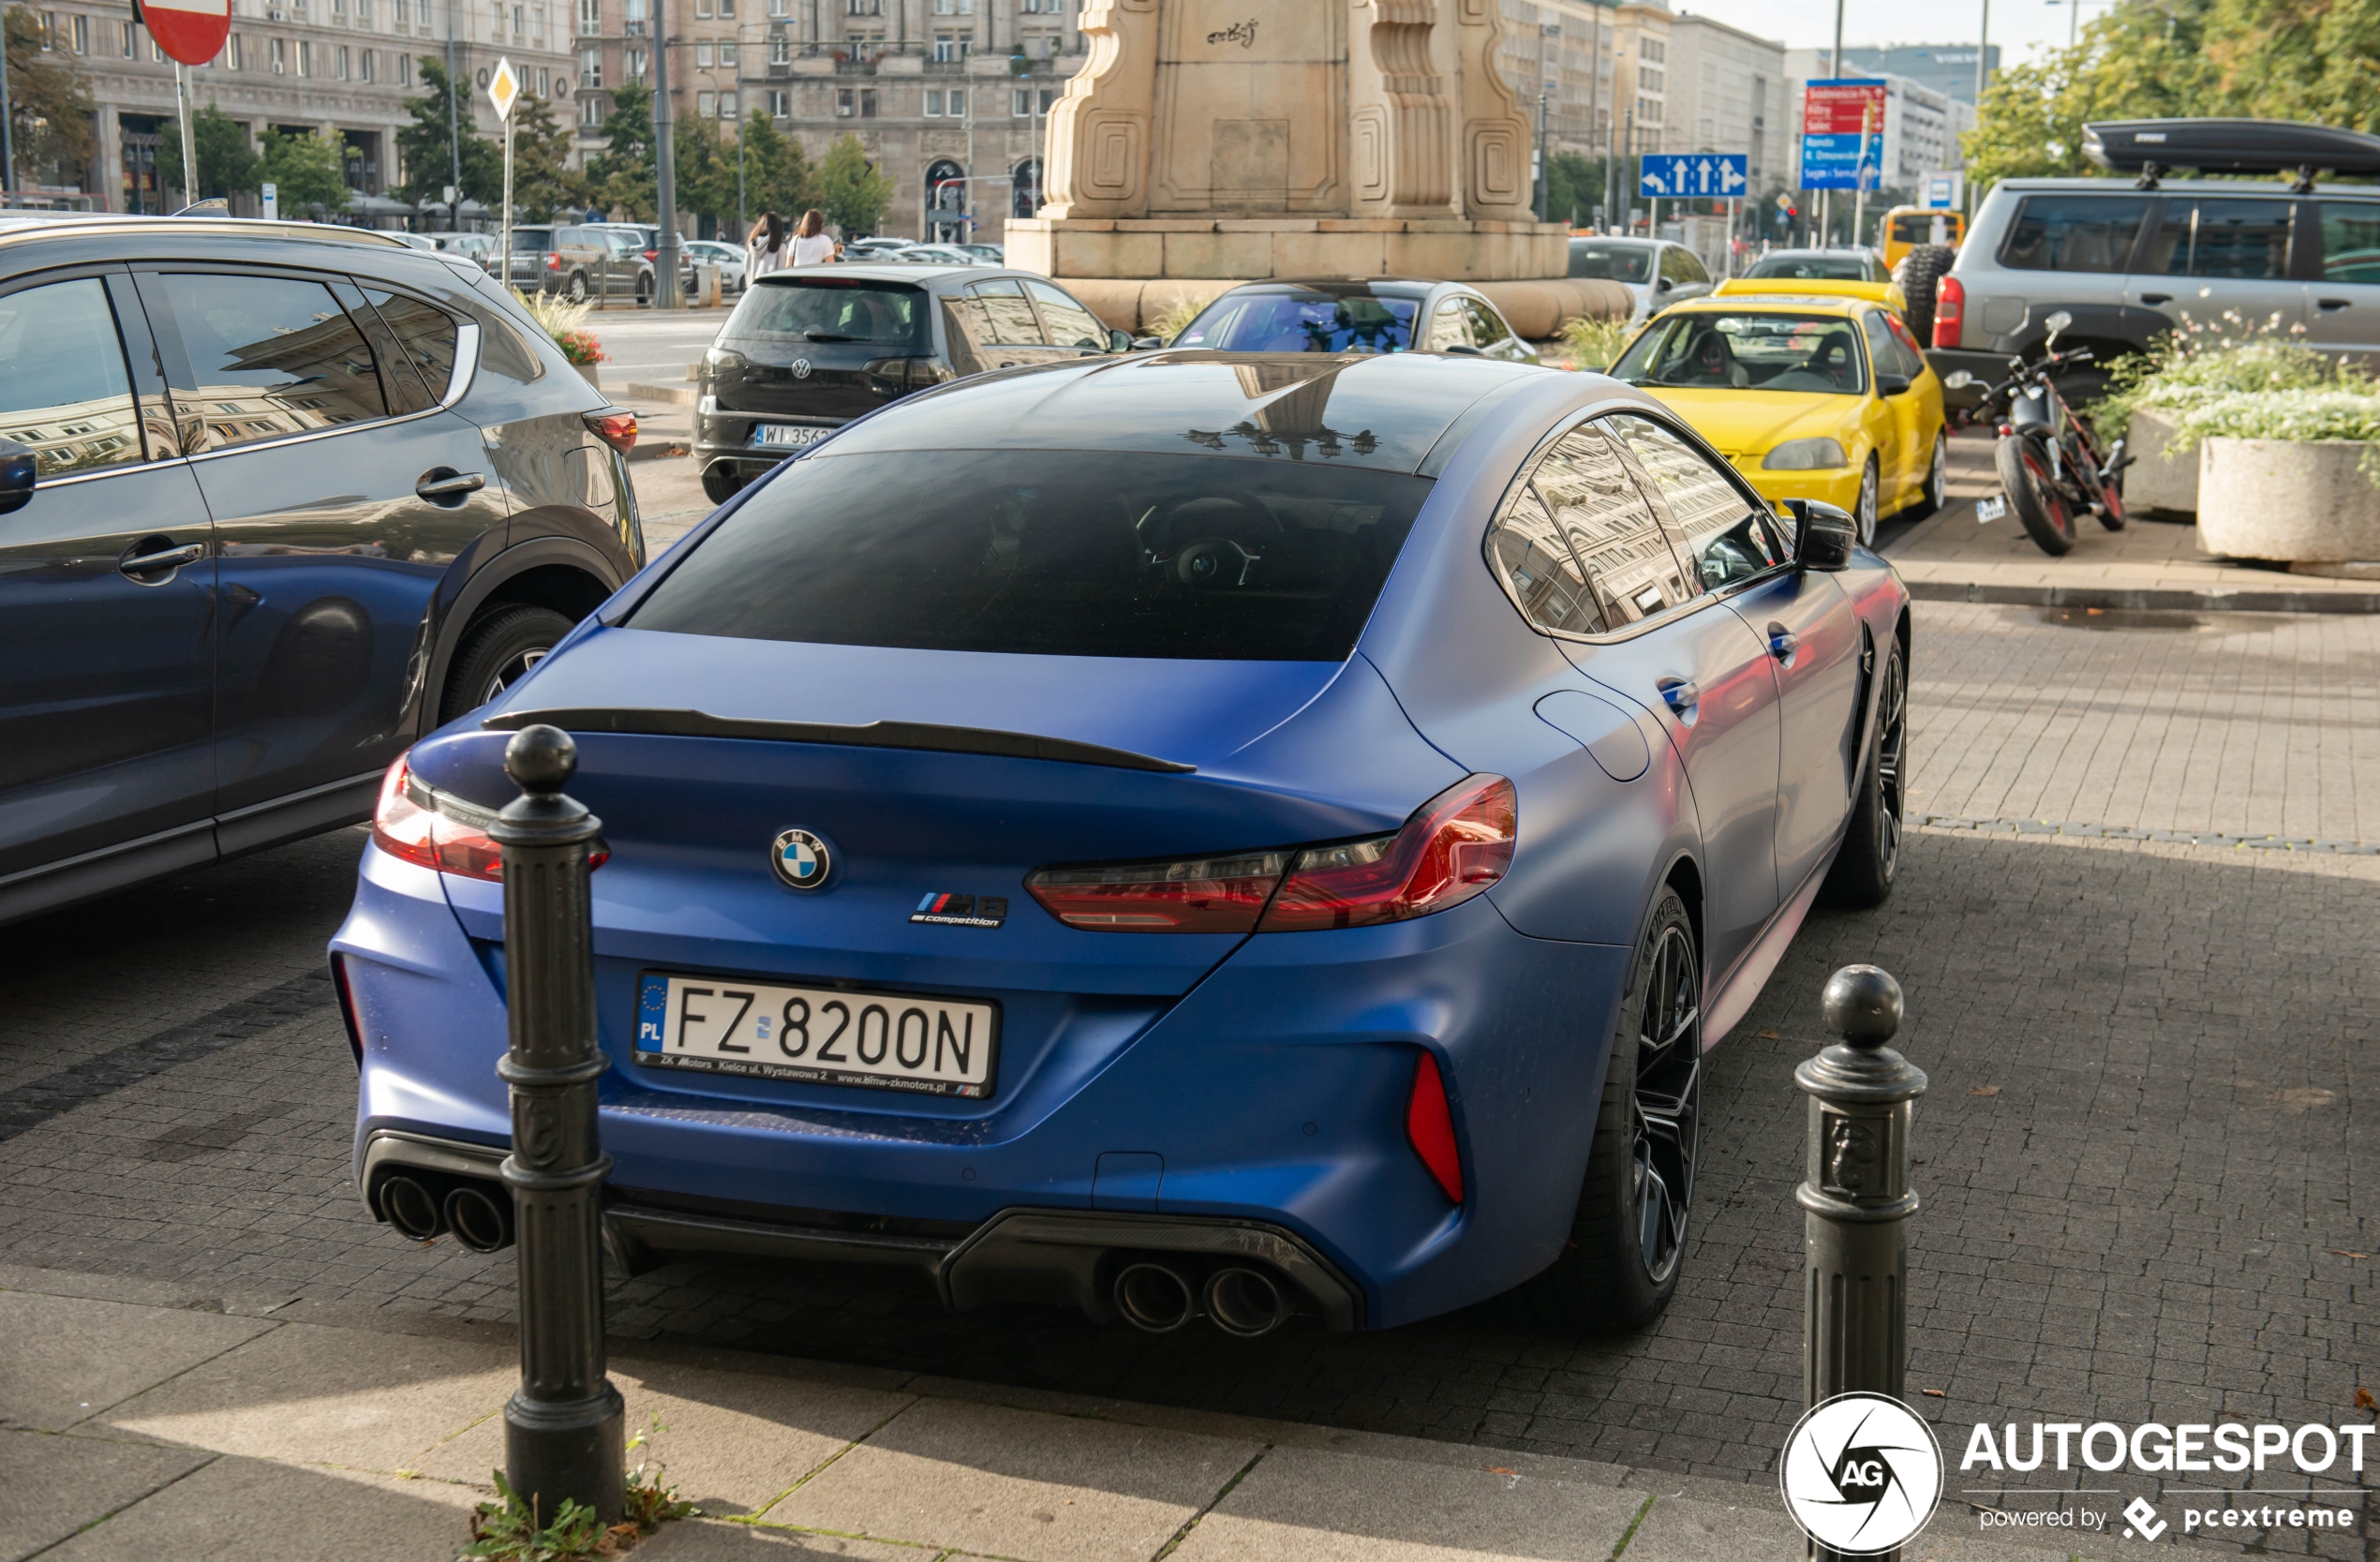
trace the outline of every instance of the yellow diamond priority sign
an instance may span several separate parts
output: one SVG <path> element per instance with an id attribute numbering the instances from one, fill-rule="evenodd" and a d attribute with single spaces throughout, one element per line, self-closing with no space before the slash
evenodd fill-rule
<path id="1" fill-rule="evenodd" d="M 487 91 L 493 105 L 500 119 L 507 121 L 520 96 L 521 86 L 520 79 L 507 59 L 500 59 L 488 82 Z"/>

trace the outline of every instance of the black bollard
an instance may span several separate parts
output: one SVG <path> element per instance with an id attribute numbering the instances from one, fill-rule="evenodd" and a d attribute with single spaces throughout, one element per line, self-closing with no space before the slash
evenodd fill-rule
<path id="1" fill-rule="evenodd" d="M 1869 964 L 1837 970 L 1826 986 L 1822 1000 L 1827 1026 L 1843 1039 L 1796 1067 L 1795 1081 L 1810 1097 L 1805 1180 L 1796 1194 L 1806 1214 L 1805 1408 L 1844 1393 L 1862 1391 L 1904 1401 L 1907 1344 L 1906 1227 L 1920 1205 L 1908 1178 L 1912 1102 L 1927 1089 L 1925 1074 L 1886 1045 L 1897 1034 L 1903 1013 L 1901 989 L 1890 974 Z M 1827 1562 L 1838 1554 L 1813 1543 L 1808 1555 Z"/>
<path id="2" fill-rule="evenodd" d="M 566 1498 L 588 1505 L 605 1525 L 621 1519 L 624 1506 L 624 1402 L 606 1376 L 599 1193 L 612 1165 L 598 1144 L 597 1081 L 608 1064 L 597 1041 L 588 854 L 601 822 L 561 791 L 575 772 L 575 746 L 567 733 L 539 724 L 513 735 L 505 751 L 506 772 L 524 790 L 489 829 L 502 855 L 510 1048 L 498 1071 L 510 1088 L 513 1150 L 501 1168 L 515 1205 L 522 1381 L 505 1407 L 507 1473 L 513 1491 L 549 1524 Z"/>

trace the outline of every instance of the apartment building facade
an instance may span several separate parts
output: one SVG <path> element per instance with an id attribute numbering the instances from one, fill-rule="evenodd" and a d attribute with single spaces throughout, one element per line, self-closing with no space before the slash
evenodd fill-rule
<path id="1" fill-rule="evenodd" d="M 1664 151 L 1714 151 L 1748 154 L 1748 183 L 1754 193 L 1784 184 L 1793 173 L 1794 100 L 1788 102 L 1784 44 L 1703 16 L 1680 12 L 1669 22 L 1666 42 Z"/>
<path id="2" fill-rule="evenodd" d="M 420 94 L 419 61 L 447 58 L 473 84 L 473 111 L 481 130 L 494 132 L 498 123 L 483 89 L 498 58 L 509 56 L 531 91 L 558 97 L 568 91 L 570 68 L 562 0 L 233 0 L 230 37 L 216 59 L 188 71 L 193 105 L 215 105 L 247 129 L 253 145 L 270 132 L 325 134 L 341 143 L 359 214 L 391 222 L 398 218 L 387 193 L 404 178 L 395 159 L 394 133 L 410 120 L 405 102 Z M 173 67 L 126 8 L 59 5 L 37 9 L 46 49 L 85 72 L 96 108 L 96 152 L 90 169 L 67 171 L 46 186 L 60 193 L 88 193 L 98 209 L 121 212 L 170 211 L 182 203 L 180 168 L 158 166 L 163 134 L 176 112 Z M 253 212 L 254 197 L 234 197 L 234 210 Z"/>
<path id="3" fill-rule="evenodd" d="M 855 135 L 896 189 L 881 231 L 921 240 L 1001 243 L 1010 216 L 1029 216 L 1039 201 L 1041 136 L 1049 110 L 1084 59 L 1078 0 L 666 0 L 672 113 L 675 120 L 709 119 L 732 143 L 751 110 L 762 110 L 816 162 L 841 135 Z M 627 81 L 652 85 L 656 0 L 566 0 L 572 7 L 576 160 L 603 152 L 612 92 Z"/>

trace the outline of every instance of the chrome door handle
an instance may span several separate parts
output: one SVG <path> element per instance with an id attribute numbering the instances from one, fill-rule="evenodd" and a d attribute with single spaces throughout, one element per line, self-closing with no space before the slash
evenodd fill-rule
<path id="1" fill-rule="evenodd" d="M 201 543 L 189 543 L 120 559 L 118 567 L 121 573 L 132 576 L 167 571 L 198 561 L 205 556 L 205 545 Z"/>
<path id="2" fill-rule="evenodd" d="M 1799 643 L 1798 635 L 1785 628 L 1781 623 L 1772 622 L 1768 627 L 1768 647 L 1771 656 L 1781 662 L 1789 662 L 1797 650 Z"/>
<path id="3" fill-rule="evenodd" d="M 1699 705 L 1700 692 L 1698 687 L 1692 680 L 1674 677 L 1664 677 L 1658 681 L 1657 686 L 1664 701 L 1673 711 L 1683 718 Z"/>
<path id="4" fill-rule="evenodd" d="M 414 490 L 418 497 L 432 500 L 454 498 L 483 489 L 486 480 L 482 473 L 454 473 L 441 477 L 433 472 L 424 476 Z"/>

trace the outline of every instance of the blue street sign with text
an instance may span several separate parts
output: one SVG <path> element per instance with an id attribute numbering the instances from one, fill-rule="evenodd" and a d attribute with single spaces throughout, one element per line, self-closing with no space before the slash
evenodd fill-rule
<path id="1" fill-rule="evenodd" d="M 1748 181 L 1748 154 L 1702 152 L 1680 154 L 1644 154 L 1641 159 L 1640 195 L 1657 199 L 1697 198 L 1737 198 L 1746 194 Z"/>
<path id="2" fill-rule="evenodd" d="M 1880 181 L 1879 156 L 1882 150 L 1882 135 L 1852 132 L 1805 135 L 1801 140 L 1801 187 L 1807 190 L 1876 188 Z"/>

